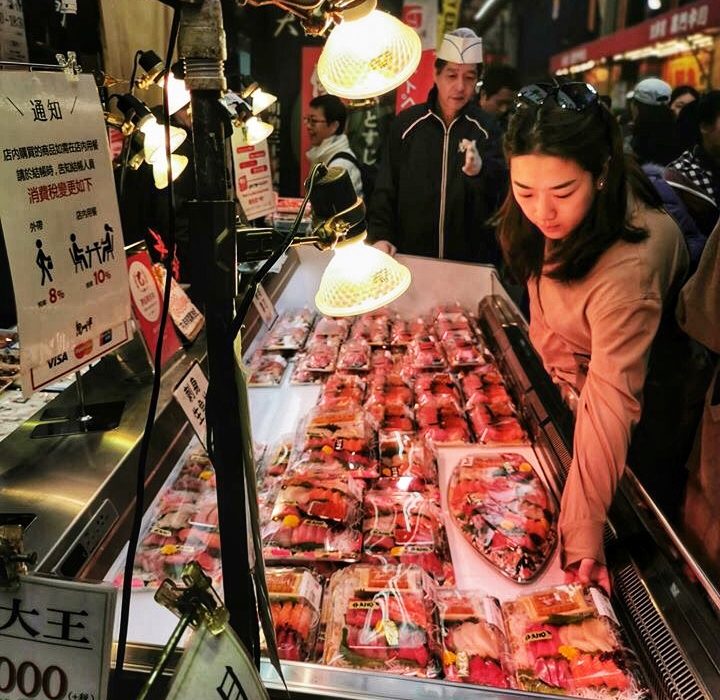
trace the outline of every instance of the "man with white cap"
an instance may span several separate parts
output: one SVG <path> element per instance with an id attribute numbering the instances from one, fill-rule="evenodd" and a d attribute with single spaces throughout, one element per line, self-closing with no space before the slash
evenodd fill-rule
<path id="1" fill-rule="evenodd" d="M 499 261 L 499 251 L 494 234 L 487 221 L 502 200 L 507 180 L 500 144 L 500 133 L 496 124 L 475 105 L 475 91 L 482 67 L 482 41 L 471 29 L 462 28 L 445 35 L 435 62 L 435 83 L 425 103 L 412 106 L 398 114 L 391 128 L 381 163 L 368 216 L 368 235 L 378 248 L 388 251 L 467 261 L 495 263 Z"/>

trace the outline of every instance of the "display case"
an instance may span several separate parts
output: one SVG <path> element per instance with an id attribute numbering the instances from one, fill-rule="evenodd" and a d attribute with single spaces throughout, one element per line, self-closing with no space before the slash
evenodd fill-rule
<path id="1" fill-rule="evenodd" d="M 33 520 L 27 530 L 26 547 L 40 552 L 39 570 L 81 578 L 113 578 L 113 567 L 127 538 L 138 445 L 149 391 L 146 359 L 140 346 L 128 346 L 88 378 L 90 398 L 114 392 L 128 403 L 120 429 L 106 434 L 30 440 L 27 425 L 4 440 L 0 513 Z M 606 533 L 608 560 L 614 579 L 613 602 L 626 636 L 642 667 L 646 683 L 655 697 L 683 700 L 720 697 L 720 594 L 630 472 L 623 480 L 611 512 Z M 393 305 L 404 316 L 424 312 L 438 302 L 456 301 L 476 313 L 481 331 L 501 367 L 531 438 L 531 445 L 512 447 L 532 465 L 557 503 L 570 462 L 572 416 L 529 344 L 526 322 L 490 267 L 400 256 L 414 276 L 410 290 Z M 325 666 L 315 663 L 284 661 L 281 668 L 293 697 L 382 698 L 487 698 L 536 697 L 531 693 Z M 193 359 L 202 359 L 204 348 L 201 339 L 163 376 L 163 391 L 146 491 L 146 509 L 193 437 L 170 393 Z M 283 435 L 294 432 L 299 421 L 317 402 L 319 387 L 290 385 L 288 370 L 279 386 L 249 389 L 254 441 L 270 445 Z M 504 601 L 563 580 L 557 556 L 530 583 L 522 584 L 505 579 L 465 549 L 467 545 L 456 529 L 448 528 L 449 544 L 459 586 L 478 588 Z M 145 671 L 152 666 L 176 619 L 152 600 L 152 590 L 133 592 L 126 666 Z M 327 256 L 312 250 L 302 250 L 299 265 L 290 266 L 272 294 L 279 312 L 311 305 Z M 447 485 L 453 465 L 464 455 L 485 454 L 482 445 L 439 447 L 438 456 L 443 508 L 447 508 Z M 281 695 L 283 686 L 271 665 L 263 659 L 260 674 L 273 693 Z M 248 357 L 255 351 L 250 335 L 245 336 Z"/>

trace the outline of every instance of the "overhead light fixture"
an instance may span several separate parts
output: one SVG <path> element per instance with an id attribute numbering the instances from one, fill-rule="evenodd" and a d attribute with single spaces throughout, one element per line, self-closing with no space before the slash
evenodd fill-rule
<path id="1" fill-rule="evenodd" d="M 389 14 L 376 10 L 376 0 L 368 0 L 360 5 L 340 12 L 343 21 L 331 31 L 318 62 L 318 78 L 329 93 L 348 99 L 365 99 L 383 94 L 400 86 L 414 73 L 420 61 L 422 49 L 420 39 L 416 31 Z"/>
<path id="2" fill-rule="evenodd" d="M 165 160 L 166 156 L 166 149 L 165 126 L 158 123 L 153 114 L 152 120 L 147 120 L 139 129 L 144 135 L 144 155 L 146 162 L 152 165 L 159 159 Z M 177 127 L 170 126 L 170 150 L 172 154 L 186 139 L 187 135 L 185 131 Z"/>
<path id="3" fill-rule="evenodd" d="M 397 298 L 407 290 L 411 282 L 410 270 L 385 253 L 366 244 L 365 206 L 362 199 L 358 198 L 346 170 L 339 168 L 330 168 L 325 176 L 316 183 L 310 194 L 314 219 L 322 222 L 313 231 L 316 247 L 334 250 L 334 254 L 323 273 L 315 299 L 316 306 L 324 314 L 334 316 L 350 316 L 368 312 L 384 306 Z"/>
<path id="4" fill-rule="evenodd" d="M 277 97 L 271 93 L 264 91 L 257 82 L 253 81 L 252 78 L 248 78 L 248 86 L 241 93 L 241 98 L 251 105 L 251 110 L 253 115 L 258 115 L 277 101 Z"/>
<path id="5" fill-rule="evenodd" d="M 164 151 L 161 158 L 157 158 L 152 164 L 154 184 L 157 189 L 163 189 L 167 187 L 169 182 L 168 175 L 167 159 Z M 170 171 L 173 182 L 179 177 L 188 165 L 189 159 L 182 155 L 172 153 L 170 161 Z"/>
<path id="6" fill-rule="evenodd" d="M 649 10 L 656 11 L 662 9 L 662 0 L 647 0 L 647 5 Z"/>
<path id="7" fill-rule="evenodd" d="M 273 126 L 261 120 L 257 116 L 252 116 L 244 122 L 240 128 L 242 129 L 245 141 L 249 145 L 256 145 L 269 137 L 273 131 Z"/>
<path id="8" fill-rule="evenodd" d="M 178 79 L 174 73 L 179 67 L 178 63 L 168 72 L 166 80 L 165 64 L 155 52 L 150 50 L 141 53 L 138 63 L 146 73 L 136 80 L 138 88 L 147 90 L 153 83 L 163 89 L 167 79 L 168 103 L 168 113 L 172 115 L 190 103 L 191 96 L 185 85 L 184 80 Z"/>

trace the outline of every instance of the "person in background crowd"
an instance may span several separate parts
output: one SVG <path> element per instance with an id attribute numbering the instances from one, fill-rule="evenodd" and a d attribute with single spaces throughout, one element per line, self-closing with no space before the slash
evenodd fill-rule
<path id="1" fill-rule="evenodd" d="M 669 84 L 656 78 L 646 78 L 638 83 L 628 96 L 631 100 L 630 106 L 633 120 L 632 133 L 629 143 L 631 149 L 641 164 L 650 163 L 666 165 L 680 154 L 681 149 L 677 144 L 675 128 L 675 117 L 669 107 L 671 88 Z"/>
<path id="2" fill-rule="evenodd" d="M 658 195 L 633 160 L 625 160 L 619 127 L 613 115 L 599 102 L 595 89 L 583 82 L 560 85 L 533 85 L 522 89 L 504 143 L 510 169 L 511 189 L 499 214 L 499 232 L 505 260 L 518 279 L 526 283 L 530 298 L 530 339 L 554 381 L 571 385 L 578 394 L 572 463 L 562 497 L 559 527 L 562 565 L 569 581 L 597 582 L 609 591 L 610 583 L 603 548 L 603 533 L 607 512 L 626 463 L 630 464 L 661 507 L 670 509 L 682 490 L 682 471 L 694 427 L 683 437 L 684 386 L 689 370 L 686 339 L 669 320 L 687 269 L 688 254 L 678 226 L 662 209 Z"/>
<path id="3" fill-rule="evenodd" d="M 498 64 L 487 66 L 484 72 L 480 86 L 480 91 L 478 104 L 483 111 L 497 120 L 503 130 L 507 128 L 507 118 L 515 99 L 516 94 L 522 84 L 517 70 L 513 66 Z"/>
<path id="4" fill-rule="evenodd" d="M 699 93 L 695 88 L 689 85 L 682 85 L 674 88 L 670 96 L 669 107 L 677 119 L 683 107 L 699 98 Z"/>
<path id="5" fill-rule="evenodd" d="M 702 420 L 688 464 L 689 477 L 683 508 L 683 524 L 690 543 L 705 559 L 703 563 L 715 577 L 720 576 L 720 519 L 717 514 L 717 495 L 720 491 L 720 362 L 717 362 L 709 389 L 706 395 Z M 705 247 L 697 270 L 681 291 L 677 312 L 680 325 L 693 338 L 715 353 L 720 353 L 720 225 L 715 227 Z"/>
<path id="6" fill-rule="evenodd" d="M 720 90 L 713 90 L 702 96 L 697 102 L 697 119 L 699 130 L 699 141 L 690 149 L 685 151 L 676 159 L 670 163 L 668 169 L 683 175 L 697 189 L 713 201 L 717 206 L 720 202 Z M 695 105 L 691 104 L 685 109 L 690 109 Z"/>
<path id="7" fill-rule="evenodd" d="M 347 114 L 346 107 L 337 96 L 326 94 L 314 98 L 310 101 L 308 114 L 304 119 L 307 131 L 312 147 L 307 151 L 306 155 L 312 166 L 320 162 L 330 167 L 341 167 L 347 170 L 356 192 L 359 197 L 363 197 L 362 177 L 357 158 L 351 149 L 348 138 L 344 132 Z"/>
<path id="8" fill-rule="evenodd" d="M 482 41 L 471 30 L 462 28 L 445 35 L 435 63 L 435 82 L 426 103 L 413 106 L 401 112 L 394 121 L 384 151 L 369 209 L 368 226 L 369 238 L 381 250 L 466 261 L 495 262 L 500 258 L 494 231 L 484 224 L 497 207 L 506 179 L 506 171 L 500 147 L 500 130 L 473 102 L 482 61 Z"/>

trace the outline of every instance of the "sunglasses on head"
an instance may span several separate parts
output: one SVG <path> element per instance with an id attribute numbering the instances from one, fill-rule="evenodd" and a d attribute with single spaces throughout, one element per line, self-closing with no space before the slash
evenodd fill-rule
<path id="1" fill-rule="evenodd" d="M 550 98 L 562 109 L 581 112 L 599 101 L 597 92 L 590 84 L 582 82 L 570 82 L 565 84 L 537 83 L 523 87 L 518 93 L 515 105 L 517 108 L 523 105 L 541 106 Z"/>

